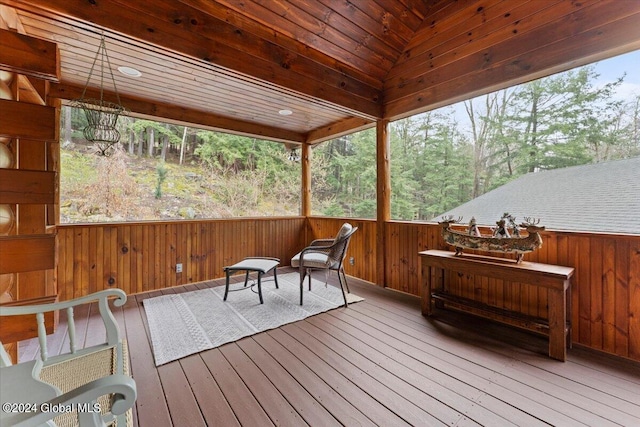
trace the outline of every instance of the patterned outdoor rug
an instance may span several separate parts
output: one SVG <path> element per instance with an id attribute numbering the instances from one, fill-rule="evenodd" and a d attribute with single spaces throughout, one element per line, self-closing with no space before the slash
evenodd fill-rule
<path id="1" fill-rule="evenodd" d="M 229 292 L 227 302 L 223 301 L 224 286 L 178 294 L 173 294 L 147 299 L 143 302 L 148 321 L 155 360 L 157 366 L 267 330 L 342 306 L 344 302 L 341 290 L 316 279 L 312 279 L 312 290 L 308 292 L 308 283 L 305 279 L 304 305 L 300 306 L 299 273 L 278 274 L 279 289 L 276 289 L 271 275 L 261 281 L 264 304 L 260 304 L 256 286 L 237 292 Z M 349 304 L 364 300 L 352 294 L 347 294 Z M 245 282 L 230 284 L 230 290 L 242 289 Z"/>

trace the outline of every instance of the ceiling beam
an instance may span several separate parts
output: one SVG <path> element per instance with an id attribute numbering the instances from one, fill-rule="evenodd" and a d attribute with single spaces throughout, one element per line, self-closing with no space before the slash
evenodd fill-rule
<path id="1" fill-rule="evenodd" d="M 242 73 L 293 92 L 319 98 L 375 118 L 382 116 L 381 89 L 370 86 L 350 74 L 350 69 L 335 70 L 333 59 L 315 52 L 314 60 L 283 47 L 197 9 L 171 0 L 155 0 L 152 8 L 135 2 L 70 0 L 31 0 L 28 5 L 16 0 L 1 0 L 17 8 L 26 8 L 33 11 L 33 6 L 75 20 L 84 21 L 89 29 L 91 23 L 184 55 Z M 77 21 L 74 25 L 83 25 Z"/>
<path id="2" fill-rule="evenodd" d="M 281 142 L 296 142 L 300 143 L 305 141 L 305 135 L 301 133 L 239 120 L 203 111 L 180 107 L 174 105 L 158 103 L 150 100 L 120 95 L 119 97 L 122 105 L 132 112 L 134 116 L 152 119 L 162 119 L 174 123 L 187 126 L 197 126 L 206 129 Z M 80 86 L 62 83 L 51 83 L 49 95 L 51 97 L 70 101 L 81 97 L 84 88 Z M 100 99 L 100 91 L 88 88 L 85 97 Z M 118 102 L 115 93 L 104 91 L 104 99 L 111 102 Z"/>
<path id="3" fill-rule="evenodd" d="M 353 133 L 373 127 L 377 124 L 375 121 L 368 120 L 356 117 L 352 117 L 309 132 L 306 137 L 305 143 L 312 145 L 315 145 L 325 141 L 337 138 L 341 136 Z"/>

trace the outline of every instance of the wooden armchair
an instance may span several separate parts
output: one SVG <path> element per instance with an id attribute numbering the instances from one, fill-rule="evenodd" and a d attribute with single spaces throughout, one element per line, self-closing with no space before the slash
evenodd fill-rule
<path id="1" fill-rule="evenodd" d="M 37 321 L 40 357 L 35 360 L 13 365 L 0 341 L 0 400 L 2 407 L 0 414 L 0 425 L 23 426 L 126 426 L 132 424 L 131 409 L 136 401 L 136 384 L 130 376 L 126 341 L 121 338 L 118 326 L 109 305 L 109 297 L 115 297 L 113 303 L 117 308 L 126 302 L 126 295 L 121 289 L 111 289 L 65 302 L 27 306 L 0 306 L 0 327 L 4 316 L 15 316 L 34 315 Z M 80 349 L 76 348 L 75 326 L 73 314 L 74 307 L 97 300 L 106 333 L 106 343 Z M 48 357 L 45 322 L 45 312 L 66 311 L 70 352 L 52 357 Z"/>
<path id="2" fill-rule="evenodd" d="M 333 270 L 337 271 L 339 281 L 344 298 L 345 308 L 348 304 L 345 289 L 349 292 L 348 285 L 343 265 L 351 236 L 357 231 L 358 227 L 353 227 L 348 223 L 344 223 L 334 239 L 317 239 L 311 242 L 311 244 L 293 257 L 291 261 L 291 267 L 299 267 L 300 275 L 300 304 L 303 305 L 303 283 L 306 276 L 309 275 L 309 289 L 311 289 L 311 270 Z"/>

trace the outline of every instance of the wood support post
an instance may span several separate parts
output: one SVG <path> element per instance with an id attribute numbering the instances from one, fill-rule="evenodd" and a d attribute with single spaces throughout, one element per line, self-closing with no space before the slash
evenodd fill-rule
<path id="1" fill-rule="evenodd" d="M 301 216 L 307 217 L 311 216 L 311 146 L 308 144 L 302 144 L 301 151 L 301 164 L 302 168 L 301 173 L 302 173 L 301 186 Z"/>
<path id="2" fill-rule="evenodd" d="M 376 256 L 377 260 L 376 283 L 380 286 L 386 286 L 385 267 L 385 255 L 386 251 L 385 226 L 390 219 L 390 202 L 391 198 L 390 169 L 390 141 L 388 131 L 388 120 L 378 120 L 376 126 L 376 144 L 377 148 L 376 152 L 377 162 L 377 239 Z"/>

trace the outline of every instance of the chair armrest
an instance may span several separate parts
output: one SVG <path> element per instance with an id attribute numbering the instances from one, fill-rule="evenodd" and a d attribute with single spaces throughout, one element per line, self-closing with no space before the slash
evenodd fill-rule
<path id="1" fill-rule="evenodd" d="M 79 411 L 79 418 L 81 426 L 101 426 L 112 421 L 113 417 L 123 414 L 135 404 L 137 393 L 135 381 L 127 375 L 114 374 L 91 382 L 38 405 L 38 412 L 23 413 L 11 418 L 11 425 L 18 427 L 26 427 L 39 426 L 69 410 L 84 409 L 84 411 Z M 110 412 L 102 416 L 99 411 L 91 412 L 95 403 L 100 396 L 112 394 L 112 406 Z M 79 404 L 86 404 L 86 406 L 79 408 Z"/>
<path id="2" fill-rule="evenodd" d="M 117 297 L 114 301 L 114 305 L 119 307 L 125 304 L 127 299 L 125 292 L 120 289 L 108 289 L 77 298 L 71 300 L 53 303 L 18 306 L 4 306 L 0 305 L 0 316 L 35 314 L 64 309 L 96 301 L 106 300 L 110 297 Z"/>
<path id="3" fill-rule="evenodd" d="M 98 301 L 99 309 L 103 323 L 105 327 L 107 336 L 107 344 L 111 346 L 115 345 L 120 342 L 120 335 L 118 326 L 109 304 L 109 297 L 116 297 L 113 301 L 114 306 L 119 307 L 124 305 L 127 299 L 126 293 L 119 289 L 108 289 L 85 296 L 62 302 L 20 306 L 4 306 L 0 305 L 0 316 L 35 315 L 38 323 L 38 337 L 40 342 L 41 352 L 41 359 L 45 362 L 47 358 L 46 349 L 46 332 L 43 313 L 60 310 L 66 310 L 69 329 L 71 353 L 75 353 L 75 327 L 73 319 L 73 307 L 91 302 Z M 8 358 L 0 349 L 0 356 L 2 356 L 2 360 L 0 360 L 0 366 L 6 366 L 8 364 Z"/>
<path id="4" fill-rule="evenodd" d="M 331 245 L 334 241 L 334 239 L 330 238 L 326 239 L 319 239 L 313 240 L 310 244 L 310 246 L 322 246 Z"/>
<path id="5" fill-rule="evenodd" d="M 300 253 L 301 259 L 305 253 L 310 252 L 318 252 L 325 253 L 332 249 L 333 245 L 329 245 L 331 246 L 309 246 L 303 249 Z"/>

